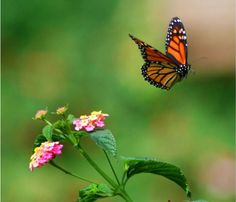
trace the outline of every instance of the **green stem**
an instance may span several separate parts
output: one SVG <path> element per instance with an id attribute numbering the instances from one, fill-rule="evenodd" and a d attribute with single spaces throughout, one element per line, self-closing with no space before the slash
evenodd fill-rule
<path id="1" fill-rule="evenodd" d="M 125 180 L 127 171 L 126 170 L 123 174 L 121 182 L 123 186 L 124 185 L 125 187 Z"/>
<path id="2" fill-rule="evenodd" d="M 125 190 L 123 190 L 124 196 L 125 196 L 125 200 L 128 202 L 133 202 L 131 198 L 129 196 Z"/>
<path id="3" fill-rule="evenodd" d="M 52 126 L 52 123 L 46 119 L 43 119 L 43 121 L 45 121 L 48 125 Z"/>
<path id="4" fill-rule="evenodd" d="M 108 161 L 114 175 L 118 184 L 120 185 L 120 183 L 115 171 L 113 166 L 107 153 L 105 150 L 103 150 Z"/>
<path id="5" fill-rule="evenodd" d="M 131 198 L 129 196 L 124 189 L 124 187 L 116 184 L 106 173 L 102 170 L 101 169 L 90 157 L 78 143 L 77 149 L 80 151 L 81 154 L 90 164 L 106 181 L 116 190 L 118 190 L 117 194 L 121 196 L 126 202 L 133 202 Z"/>
<path id="6" fill-rule="evenodd" d="M 90 164 L 107 182 L 113 187 L 116 189 L 117 188 L 117 184 L 102 170 L 98 166 L 90 157 L 79 144 L 78 147 L 77 147 L 81 154 Z"/>
<path id="7" fill-rule="evenodd" d="M 47 119 L 43 119 L 48 125 L 52 126 L 53 124 L 49 121 Z M 63 134 L 64 133 L 60 130 L 56 128 L 53 129 L 59 133 L 59 134 Z"/>
<path id="8" fill-rule="evenodd" d="M 124 189 L 122 189 L 120 195 L 126 202 L 134 202 L 132 200 Z"/>
<path id="9" fill-rule="evenodd" d="M 56 162 L 50 161 L 50 164 L 56 168 L 60 170 L 66 174 L 70 175 L 79 179 L 90 183 L 95 183 L 85 178 L 79 176 L 68 171 L 55 163 Z"/>

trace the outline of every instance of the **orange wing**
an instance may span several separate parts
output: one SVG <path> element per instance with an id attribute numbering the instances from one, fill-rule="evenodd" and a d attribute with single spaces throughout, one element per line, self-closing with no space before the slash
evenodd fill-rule
<path id="1" fill-rule="evenodd" d="M 187 39 L 185 30 L 183 25 L 181 21 L 178 17 L 174 17 L 170 22 L 169 27 L 167 32 L 166 43 L 166 55 L 174 61 L 178 65 L 182 64 L 185 65 L 187 64 Z"/>
<path id="2" fill-rule="evenodd" d="M 137 44 L 141 52 L 141 54 L 145 62 L 166 62 L 173 63 L 173 61 L 165 55 L 151 46 L 147 44 L 141 40 L 129 34 L 129 35 L 133 41 Z"/>
<path id="3" fill-rule="evenodd" d="M 155 86 L 160 88 L 169 90 L 175 83 L 183 79 L 187 74 L 190 67 L 187 61 L 187 43 L 185 30 L 183 25 L 181 21 L 178 17 L 174 17 L 170 22 L 167 34 L 166 43 L 166 55 L 162 54 L 162 53 L 151 46 L 142 41 L 143 40 L 138 39 L 131 35 L 129 35 L 133 41 L 137 44 L 141 52 L 142 56 L 146 63 L 142 66 L 142 74 L 145 79 L 151 84 Z"/>
<path id="4" fill-rule="evenodd" d="M 172 64 L 165 62 L 160 63 L 152 62 L 153 63 L 146 62 L 142 67 L 142 74 L 147 81 L 151 84 L 157 87 L 168 90 L 177 82 L 181 80 L 181 78 L 177 71 L 176 70 L 176 66 L 173 64 Z"/>

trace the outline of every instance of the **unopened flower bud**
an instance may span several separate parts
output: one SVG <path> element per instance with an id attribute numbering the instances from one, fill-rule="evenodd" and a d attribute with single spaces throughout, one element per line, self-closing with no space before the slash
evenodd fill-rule
<path id="1" fill-rule="evenodd" d="M 45 117 L 48 111 L 46 110 L 38 110 L 36 114 L 35 115 L 34 119 L 39 120 L 43 120 Z"/>

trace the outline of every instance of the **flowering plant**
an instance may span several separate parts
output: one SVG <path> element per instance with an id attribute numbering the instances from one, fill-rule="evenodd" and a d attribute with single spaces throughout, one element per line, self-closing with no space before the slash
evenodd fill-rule
<path id="1" fill-rule="evenodd" d="M 80 190 L 78 198 L 75 202 L 90 202 L 95 201 L 101 198 L 119 196 L 128 202 L 132 202 L 131 198 L 128 194 L 125 189 L 127 182 L 137 174 L 144 173 L 148 173 L 162 176 L 174 182 L 184 190 L 189 200 L 191 200 L 191 193 L 185 177 L 179 168 L 169 163 L 163 162 L 153 158 L 120 157 L 117 153 L 116 141 L 111 131 L 105 128 L 105 119 L 110 115 L 100 112 L 102 111 L 95 111 L 88 115 L 83 115 L 78 118 L 71 114 L 67 114 L 68 107 L 60 107 L 54 114 L 59 117 L 57 121 L 51 123 L 47 118 L 48 114 L 48 110 L 39 110 L 36 114 L 34 119 L 44 121 L 46 125 L 42 130 L 42 134 L 36 137 L 33 149 L 33 153 L 30 159 L 29 168 L 32 172 L 36 168 L 48 163 L 65 173 L 91 184 Z M 70 172 L 57 164 L 54 160 L 56 157 L 62 153 L 63 145 L 67 140 L 89 163 L 104 179 L 107 184 L 103 183 L 96 183 L 89 179 Z M 107 175 L 90 156 L 81 145 L 81 141 L 85 136 L 89 137 L 103 150 L 113 174 L 113 178 Z M 123 163 L 123 175 L 119 177 L 114 168 L 110 159 L 112 157 L 118 159 L 116 160 L 122 159 Z"/>

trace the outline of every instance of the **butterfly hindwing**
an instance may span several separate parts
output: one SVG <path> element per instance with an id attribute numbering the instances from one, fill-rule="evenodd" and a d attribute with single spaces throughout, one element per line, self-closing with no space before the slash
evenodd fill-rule
<path id="1" fill-rule="evenodd" d="M 167 62 L 146 62 L 142 67 L 142 74 L 143 76 L 150 84 L 160 88 L 168 90 L 177 82 L 181 79 L 179 75 L 177 74 L 175 65 Z"/>
<path id="2" fill-rule="evenodd" d="M 187 41 L 186 32 L 182 22 L 181 21 L 178 17 L 175 17 L 170 21 L 167 33 L 166 42 L 166 55 L 174 61 L 175 61 L 176 64 L 183 64 L 183 65 L 187 64 Z"/>

